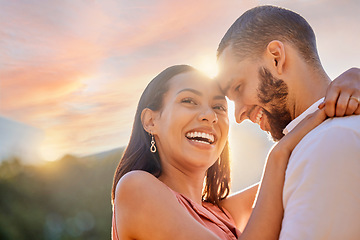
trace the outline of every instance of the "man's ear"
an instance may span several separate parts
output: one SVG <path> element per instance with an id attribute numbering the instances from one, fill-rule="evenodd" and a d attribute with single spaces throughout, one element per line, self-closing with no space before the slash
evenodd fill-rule
<path id="1" fill-rule="evenodd" d="M 272 62 L 273 67 L 274 67 L 279 75 L 280 75 L 283 73 L 283 69 L 285 64 L 285 49 L 284 44 L 280 41 L 276 40 L 272 40 L 267 46 L 267 52 Z"/>
<path id="2" fill-rule="evenodd" d="M 148 108 L 144 108 L 141 114 L 141 120 L 143 127 L 147 132 L 152 134 L 156 133 L 155 121 L 157 114 L 157 113 L 152 110 Z"/>

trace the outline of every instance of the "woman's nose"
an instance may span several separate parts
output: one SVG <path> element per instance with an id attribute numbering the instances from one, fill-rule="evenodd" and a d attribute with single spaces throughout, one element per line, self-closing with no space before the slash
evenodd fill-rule
<path id="1" fill-rule="evenodd" d="M 210 123 L 214 124 L 218 122 L 218 118 L 216 113 L 212 108 L 208 107 L 209 108 L 203 109 L 203 110 L 199 115 L 200 121 L 208 121 Z"/>

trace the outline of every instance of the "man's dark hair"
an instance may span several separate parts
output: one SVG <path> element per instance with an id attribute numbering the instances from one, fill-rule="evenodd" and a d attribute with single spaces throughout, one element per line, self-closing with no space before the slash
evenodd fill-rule
<path id="1" fill-rule="evenodd" d="M 315 35 L 311 27 L 303 17 L 296 13 L 286 9 L 278 7 L 266 5 L 253 8 L 247 11 L 236 20 L 223 37 L 219 45 L 217 52 L 218 58 L 227 46 L 232 46 L 234 51 L 235 56 L 241 60 L 248 58 L 255 60 L 262 56 L 267 46 L 271 41 L 276 40 L 289 43 L 296 49 L 297 49 L 306 62 L 312 65 L 316 68 L 321 66 L 319 57 L 317 52 Z"/>

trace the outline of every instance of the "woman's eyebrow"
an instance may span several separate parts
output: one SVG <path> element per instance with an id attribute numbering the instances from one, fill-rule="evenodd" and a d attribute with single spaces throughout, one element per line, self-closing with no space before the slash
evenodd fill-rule
<path id="1" fill-rule="evenodd" d="M 176 94 L 180 94 L 182 92 L 188 91 L 200 96 L 204 96 L 203 95 L 200 91 L 190 88 L 186 88 L 181 90 Z M 217 95 L 212 98 L 215 100 L 226 100 L 225 95 Z"/>
<path id="2" fill-rule="evenodd" d="M 212 98 L 215 100 L 226 100 L 225 96 L 223 95 L 217 95 Z"/>
<path id="3" fill-rule="evenodd" d="M 189 91 L 197 95 L 202 96 L 203 94 L 201 92 L 194 89 L 188 88 L 186 88 L 181 90 L 176 94 L 180 94 L 180 93 L 185 91 Z"/>

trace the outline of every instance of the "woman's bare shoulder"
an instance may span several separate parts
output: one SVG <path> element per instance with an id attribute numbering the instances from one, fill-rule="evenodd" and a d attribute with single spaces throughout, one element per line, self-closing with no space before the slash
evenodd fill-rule
<path id="1" fill-rule="evenodd" d="M 148 183 L 155 184 L 161 181 L 156 178 L 156 177 L 149 173 L 145 171 L 139 170 L 133 170 L 133 171 L 126 173 L 119 181 L 117 185 L 117 189 L 120 185 L 120 187 L 123 185 L 128 185 L 141 187 L 144 183 Z"/>
<path id="2" fill-rule="evenodd" d="M 123 200 L 130 199 L 132 202 L 137 200 L 139 196 L 140 200 L 147 197 L 155 197 L 154 193 L 159 191 L 164 192 L 169 192 L 165 184 L 161 182 L 161 181 L 151 174 L 147 172 L 139 170 L 135 170 L 128 173 L 123 176 L 119 181 L 116 188 L 115 195 L 115 200 Z"/>
<path id="3" fill-rule="evenodd" d="M 165 184 L 149 173 L 140 170 L 138 171 L 133 171 L 126 174 L 120 179 L 117 185 L 115 193 L 114 208 L 117 232 L 121 240 L 122 239 L 147 239 L 143 237 L 153 231 L 150 227 L 152 221 L 158 221 L 157 216 L 161 216 L 161 204 L 165 202 L 173 206 L 177 202 L 171 195 L 171 193 Z"/>
<path id="4" fill-rule="evenodd" d="M 175 196 L 167 186 L 151 174 L 143 171 L 133 171 L 123 176 L 117 186 L 115 197 L 115 203 L 114 207 L 116 223 L 116 228 L 120 239 L 177 239 L 181 240 L 190 239 L 205 239 L 207 240 L 218 239 L 215 235 L 194 219 L 179 203 Z M 176 231 L 176 237 L 173 236 Z M 178 229 L 182 229 L 181 233 Z"/>

